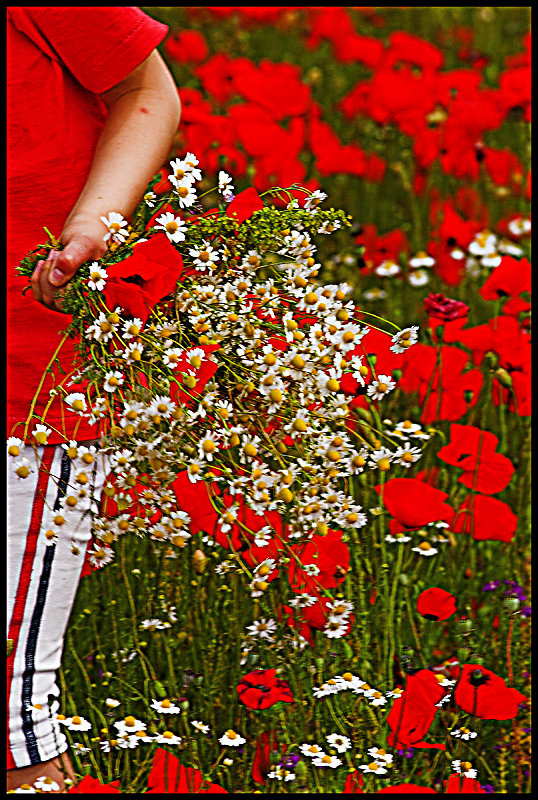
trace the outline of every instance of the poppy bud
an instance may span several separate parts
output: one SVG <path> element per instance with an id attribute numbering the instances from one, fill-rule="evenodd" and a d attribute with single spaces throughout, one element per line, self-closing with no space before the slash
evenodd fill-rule
<path id="1" fill-rule="evenodd" d="M 307 774 L 307 769 L 306 765 L 304 761 L 298 761 L 294 768 L 295 776 L 300 780 L 304 779 Z"/>
<path id="2" fill-rule="evenodd" d="M 470 662 L 474 664 L 482 665 L 483 663 L 483 659 L 480 655 L 476 654 L 471 654 L 470 657 Z"/>
<path id="3" fill-rule="evenodd" d="M 196 573 L 200 575 L 205 571 L 207 564 L 208 559 L 204 553 L 199 549 L 194 552 L 192 559 L 193 568 Z"/>
<path id="4" fill-rule="evenodd" d="M 457 652 L 458 660 L 460 664 L 466 663 L 466 662 L 470 661 L 470 649 L 468 648 L 460 648 Z"/>
<path id="5" fill-rule="evenodd" d="M 473 624 L 471 620 L 467 618 L 461 618 L 458 622 L 459 627 L 461 632 L 466 633 L 470 632 L 472 628 L 472 624 Z"/>
<path id="6" fill-rule="evenodd" d="M 464 398 L 466 403 L 471 403 L 473 399 L 474 395 L 473 391 L 471 390 L 464 390 Z"/>
<path id="7" fill-rule="evenodd" d="M 404 573 L 401 573 L 399 576 L 399 580 L 401 584 L 405 586 L 408 585 L 409 581 L 409 580 L 408 576 Z"/>
<path id="8" fill-rule="evenodd" d="M 501 385 L 506 388 L 512 388 L 512 379 L 510 375 L 506 370 L 502 368 L 498 368 L 495 372 L 495 376 Z"/>
<path id="9" fill-rule="evenodd" d="M 404 646 L 402 649 L 402 657 L 408 659 L 412 658 L 415 654 L 413 649 L 412 648 L 408 646 Z"/>
<path id="10" fill-rule="evenodd" d="M 511 614 L 515 612 L 519 609 L 520 603 L 519 599 L 516 597 L 509 597 L 504 600 L 503 606 L 506 611 Z"/>

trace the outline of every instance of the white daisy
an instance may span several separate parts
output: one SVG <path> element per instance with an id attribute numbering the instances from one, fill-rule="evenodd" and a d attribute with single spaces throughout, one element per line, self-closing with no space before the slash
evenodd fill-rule
<path id="1" fill-rule="evenodd" d="M 39 790 L 45 792 L 53 791 L 56 792 L 60 792 L 60 786 L 52 777 L 48 776 L 43 776 L 34 780 L 34 787 Z"/>
<path id="2" fill-rule="evenodd" d="M 346 752 L 351 746 L 351 740 L 347 737 L 336 733 L 326 736 L 326 738 L 329 744 L 340 753 Z"/>
<path id="3" fill-rule="evenodd" d="M 414 287 L 420 287 L 425 285 L 430 281 L 430 276 L 426 270 L 422 269 L 417 269 L 408 275 L 407 279 L 409 284 Z"/>
<path id="4" fill-rule="evenodd" d="M 162 700 L 153 699 L 151 703 L 151 708 L 159 713 L 172 714 L 176 714 L 180 713 L 181 709 L 177 706 L 167 699 Z"/>
<path id="5" fill-rule="evenodd" d="M 373 747 L 367 750 L 369 755 L 370 755 L 377 761 L 385 762 L 386 764 L 390 764 L 393 760 L 393 756 L 385 751 L 385 750 Z"/>
<path id="6" fill-rule="evenodd" d="M 367 394 L 374 400 L 380 400 L 384 398 L 386 394 L 393 390 L 396 386 L 396 382 L 392 380 L 392 376 L 388 375 L 378 375 L 376 379 L 367 387 Z"/>
<path id="7" fill-rule="evenodd" d="M 431 556 L 435 555 L 438 551 L 430 545 L 430 543 L 426 541 L 422 541 L 417 547 L 412 548 L 412 550 L 424 556 Z"/>
<path id="8" fill-rule="evenodd" d="M 405 352 L 408 348 L 417 342 L 418 338 L 418 326 L 411 326 L 400 331 L 392 337 L 392 345 L 390 349 L 393 352 L 397 354 Z"/>
<path id="9" fill-rule="evenodd" d="M 455 729 L 451 731 L 451 735 L 457 738 L 461 738 L 463 740 L 467 741 L 473 738 L 477 738 L 477 732 L 472 731 L 465 727 L 459 729 Z"/>
<path id="10" fill-rule="evenodd" d="M 124 378 L 121 372 L 117 371 L 110 371 L 105 374 L 105 382 L 103 386 L 104 390 L 108 392 L 114 392 L 117 388 L 117 387 L 122 385 L 124 381 Z"/>
<path id="11" fill-rule="evenodd" d="M 160 744 L 173 745 L 178 745 L 182 743 L 182 738 L 174 734 L 170 731 L 166 731 L 153 737 L 153 742 L 154 741 Z"/>
<path id="12" fill-rule="evenodd" d="M 276 631 L 277 625 L 274 619 L 265 620 L 265 618 L 256 621 L 246 629 L 249 635 L 253 637 L 257 637 L 271 639 L 273 638 L 272 634 Z"/>
<path id="13" fill-rule="evenodd" d="M 314 766 L 321 767 L 326 767 L 335 768 L 341 765 L 342 763 L 341 759 L 340 759 L 335 756 L 326 754 L 314 758 L 312 762 Z"/>
<path id="14" fill-rule="evenodd" d="M 201 722 L 196 720 L 192 720 L 191 723 L 195 729 L 196 730 L 200 732 L 205 734 L 209 733 L 210 729 L 208 725 L 206 725 Z"/>
<path id="15" fill-rule="evenodd" d="M 99 267 L 98 262 L 93 262 L 90 266 L 90 273 L 88 283 L 89 288 L 95 291 L 102 291 L 106 283 L 106 279 L 108 275 L 105 269 Z"/>
<path id="16" fill-rule="evenodd" d="M 172 212 L 166 212 L 156 219 L 157 224 L 154 226 L 156 230 L 163 230 L 170 241 L 177 243 L 184 241 L 187 228 L 185 224 L 180 217 L 175 217 Z"/>
<path id="17" fill-rule="evenodd" d="M 370 773 L 379 775 L 384 774 L 388 771 L 385 768 L 375 761 L 367 765 L 360 765 L 358 768 L 362 770 L 366 773 Z"/>
<path id="18" fill-rule="evenodd" d="M 244 744 L 246 740 L 234 731 L 229 729 L 220 737 L 218 741 L 223 745 L 233 746 L 236 747 Z"/>
<path id="19" fill-rule="evenodd" d="M 102 240 L 106 242 L 110 240 L 113 243 L 122 243 L 128 238 L 128 231 L 122 229 L 127 227 L 127 222 L 122 215 L 116 212 L 109 212 L 108 217 L 100 216 L 100 220 L 104 223 L 108 230 Z"/>
<path id="20" fill-rule="evenodd" d="M 64 723 L 69 730 L 80 731 L 86 731 L 91 729 L 93 727 L 89 721 L 82 717 L 75 715 L 75 716 L 67 718 Z"/>
<path id="21" fill-rule="evenodd" d="M 323 749 L 319 745 L 315 744 L 311 744 L 305 743 L 300 746 L 301 753 L 306 756 L 312 758 L 319 757 L 325 755 Z"/>

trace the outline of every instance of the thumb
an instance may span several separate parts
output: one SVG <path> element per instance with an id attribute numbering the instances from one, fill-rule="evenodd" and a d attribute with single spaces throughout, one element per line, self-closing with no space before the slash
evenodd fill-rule
<path id="1" fill-rule="evenodd" d="M 52 269 L 49 276 L 49 282 L 55 286 L 60 286 L 70 281 L 76 272 L 83 263 L 95 257 L 95 242 L 89 237 L 80 236 L 71 240 L 62 251 L 58 252 Z"/>

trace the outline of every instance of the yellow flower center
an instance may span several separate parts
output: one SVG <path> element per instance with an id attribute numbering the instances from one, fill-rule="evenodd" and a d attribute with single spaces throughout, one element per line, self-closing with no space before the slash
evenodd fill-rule
<path id="1" fill-rule="evenodd" d="M 382 471 L 387 471 L 390 467 L 390 462 L 388 458 L 381 458 L 377 463 L 378 469 Z"/>
<path id="2" fill-rule="evenodd" d="M 167 233 L 171 233 L 172 234 L 176 232 L 179 226 L 178 225 L 175 221 L 171 221 L 166 224 L 165 229 Z"/>

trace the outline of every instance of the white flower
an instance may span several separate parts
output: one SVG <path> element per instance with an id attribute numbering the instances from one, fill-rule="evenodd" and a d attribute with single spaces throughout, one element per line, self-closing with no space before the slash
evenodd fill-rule
<path id="1" fill-rule="evenodd" d="M 170 627 L 170 622 L 163 622 L 158 619 L 146 619 L 139 624 L 142 629 L 148 629 L 151 631 L 164 629 Z"/>
<path id="2" fill-rule="evenodd" d="M 500 265 L 502 260 L 502 256 L 495 251 L 482 257 L 481 262 L 482 265 L 487 267 L 494 268 Z"/>
<path id="3" fill-rule="evenodd" d="M 191 183 L 195 181 L 200 181 L 202 178 L 201 170 L 197 168 L 199 161 L 190 151 L 183 159 L 176 159 L 170 162 L 173 172 L 173 176 L 178 182 L 185 180 Z"/>
<path id="4" fill-rule="evenodd" d="M 105 242 L 109 240 L 113 243 L 122 243 L 128 238 L 128 232 L 121 229 L 127 227 L 127 222 L 122 215 L 116 212 L 109 212 L 108 218 L 103 216 L 99 219 L 104 223 L 108 230 L 103 239 Z"/>
<path id="5" fill-rule="evenodd" d="M 495 252 L 497 239 L 496 235 L 488 231 L 483 231 L 482 233 L 476 234 L 474 240 L 469 244 L 468 251 L 474 256 L 487 256 Z"/>
<path id="6" fill-rule="evenodd" d="M 460 774 L 468 778 L 476 778 L 477 774 L 476 769 L 472 768 L 472 763 L 458 760 L 452 760 L 452 767 L 456 773 Z"/>
<path id="7" fill-rule="evenodd" d="M 208 725 L 206 725 L 201 722 L 196 720 L 192 720 L 191 723 L 196 730 L 202 733 L 206 734 L 208 733 L 210 729 Z"/>
<path id="8" fill-rule="evenodd" d="M 414 257 L 409 260 L 409 266 L 413 269 L 428 267 L 434 266 L 435 260 L 424 251 L 419 251 Z"/>
<path id="9" fill-rule="evenodd" d="M 88 283 L 89 288 L 95 291 L 102 291 L 106 283 L 106 279 L 108 275 L 105 269 L 99 267 L 98 262 L 93 262 L 90 266 L 90 273 Z"/>
<path id="10" fill-rule="evenodd" d="M 91 748 L 85 746 L 78 742 L 76 742 L 72 744 L 72 749 L 78 753 L 83 754 L 91 751 Z"/>
<path id="11" fill-rule="evenodd" d="M 379 287 L 374 287 L 369 290 L 363 291 L 363 298 L 368 301 L 373 301 L 378 300 L 385 299 L 387 295 L 387 291 L 377 288 Z"/>
<path id="12" fill-rule="evenodd" d="M 455 729 L 451 731 L 451 735 L 457 738 L 468 741 L 470 739 L 477 737 L 477 733 L 466 728 L 463 727 L 459 729 Z"/>
<path id="13" fill-rule="evenodd" d="M 166 234 L 169 240 L 176 243 L 184 241 L 187 228 L 185 224 L 180 217 L 175 217 L 172 212 L 166 212 L 157 218 L 155 228 L 157 230 L 163 230 Z"/>
<path id="14" fill-rule="evenodd" d="M 279 780 L 290 781 L 295 779 L 295 774 L 290 771 L 286 769 L 281 765 L 277 765 L 274 770 L 268 773 L 267 777 L 271 779 L 275 779 Z"/>
<path id="15" fill-rule="evenodd" d="M 346 752 L 351 746 L 351 740 L 347 737 L 336 733 L 326 736 L 326 738 L 329 744 L 340 753 Z"/>
<path id="16" fill-rule="evenodd" d="M 224 733 L 218 741 L 223 745 L 227 745 L 236 747 L 244 744 L 246 740 L 234 731 L 230 729 Z"/>
<path id="17" fill-rule="evenodd" d="M 393 352 L 397 354 L 405 352 L 408 348 L 417 342 L 418 338 L 418 326 L 411 326 L 400 331 L 392 337 L 392 342 L 393 344 L 390 349 Z"/>
<path id="18" fill-rule="evenodd" d="M 232 177 L 224 171 L 220 169 L 218 176 L 218 191 L 222 193 L 227 191 L 234 192 L 234 187 L 232 183 Z"/>
<path id="19" fill-rule="evenodd" d="M 76 715 L 66 719 L 64 723 L 69 730 L 81 731 L 85 731 L 90 730 L 92 726 L 91 723 L 84 718 Z"/>
<path id="20" fill-rule="evenodd" d="M 402 533 L 397 533 L 393 536 L 388 533 L 385 537 L 385 541 L 392 543 L 404 543 L 411 540 L 411 537 L 406 536 Z"/>
<path id="21" fill-rule="evenodd" d="M 114 392 L 118 386 L 120 386 L 123 384 L 124 380 L 122 373 L 118 371 L 110 371 L 105 374 L 105 382 L 103 387 L 105 391 L 110 392 Z"/>
<path id="22" fill-rule="evenodd" d="M 160 744 L 175 745 L 180 745 L 182 740 L 180 736 L 175 735 L 170 731 L 165 731 L 165 732 L 154 737 L 152 740 Z"/>
<path id="23" fill-rule="evenodd" d="M 416 287 L 420 287 L 425 285 L 430 281 L 430 277 L 427 271 L 423 269 L 418 269 L 408 275 L 408 282 L 411 286 Z"/>
<path id="24" fill-rule="evenodd" d="M 321 767 L 326 767 L 335 768 L 341 765 L 342 763 L 341 759 L 340 759 L 335 756 L 326 754 L 314 758 L 312 762 L 314 766 Z"/>
<path id="25" fill-rule="evenodd" d="M 28 784 L 23 784 L 15 789 L 14 788 L 14 793 L 37 793 L 37 790 Z"/>
<path id="26" fill-rule="evenodd" d="M 179 181 L 174 176 L 170 176 L 169 179 L 174 186 L 178 201 L 181 208 L 192 206 L 197 199 L 196 188 L 191 184 L 186 183 L 186 181 Z"/>
<path id="27" fill-rule="evenodd" d="M 516 236 L 520 236 L 526 233 L 529 233 L 531 229 L 531 221 L 520 217 L 510 221 L 508 225 L 508 229 L 512 235 Z"/>
<path id="28" fill-rule="evenodd" d="M 368 395 L 374 400 L 380 400 L 384 398 L 386 394 L 394 389 L 396 385 L 396 382 L 392 380 L 392 376 L 388 375 L 379 375 L 367 388 Z"/>
<path id="29" fill-rule="evenodd" d="M 265 618 L 256 621 L 246 629 L 250 636 L 263 638 L 272 639 L 272 635 L 276 629 L 277 626 L 275 620 L 271 619 L 267 620 Z"/>
<path id="30" fill-rule="evenodd" d="M 51 791 L 58 792 L 60 791 L 60 787 L 58 783 L 54 779 L 49 776 L 43 776 L 34 780 L 34 787 L 42 791 L 47 792 Z"/>
<path id="31" fill-rule="evenodd" d="M 379 265 L 374 269 L 375 274 L 382 277 L 391 277 L 399 274 L 401 270 L 399 265 L 394 262 L 390 260 L 385 260 Z"/>
<path id="32" fill-rule="evenodd" d="M 367 765 L 359 765 L 359 769 L 363 770 L 366 773 L 371 773 L 379 775 L 384 774 L 388 771 L 375 761 Z"/>
<path id="33" fill-rule="evenodd" d="M 311 744 L 305 743 L 300 746 L 301 753 L 308 757 L 313 758 L 325 755 L 324 751 L 320 746 L 316 744 Z"/>
<path id="34" fill-rule="evenodd" d="M 412 550 L 424 556 L 431 556 L 435 555 L 438 551 L 430 545 L 427 541 L 423 541 L 421 544 L 416 547 L 412 548 Z"/>
<path id="35" fill-rule="evenodd" d="M 36 441 L 39 445 L 43 445 L 47 443 L 47 437 L 52 433 L 51 429 L 41 424 L 37 424 L 35 428 L 32 432 L 32 435 L 35 437 Z"/>
<path id="36" fill-rule="evenodd" d="M 376 761 L 380 761 L 389 764 L 393 762 L 393 756 L 382 749 L 377 748 L 373 747 L 368 750 L 368 754 L 372 756 Z"/>
<path id="37" fill-rule="evenodd" d="M 180 713 L 181 709 L 177 706 L 167 699 L 161 700 L 153 699 L 151 703 L 151 708 L 160 713 L 172 714 L 176 714 Z"/>
<path id="38" fill-rule="evenodd" d="M 147 726 L 143 721 L 139 720 L 132 716 L 126 716 L 124 719 L 114 723 L 114 727 L 116 727 L 118 731 L 118 735 L 128 735 L 146 730 Z"/>
<path id="39" fill-rule="evenodd" d="M 151 191 L 146 193 L 143 197 L 143 201 L 145 202 L 148 207 L 153 208 L 155 204 L 156 196 L 154 192 Z"/>
<path id="40" fill-rule="evenodd" d="M 120 705 L 120 701 L 116 699 L 112 698 L 107 698 L 105 702 L 106 706 L 110 708 L 114 708 Z"/>
<path id="41" fill-rule="evenodd" d="M 327 194 L 319 190 L 315 190 L 306 200 L 303 206 L 305 210 L 310 211 L 315 211 L 317 207 L 321 202 L 327 198 Z"/>
<path id="42" fill-rule="evenodd" d="M 71 406 L 71 410 L 81 415 L 85 412 L 87 407 L 85 395 L 82 393 L 71 393 L 65 397 L 64 400 L 67 404 Z"/>
<path id="43" fill-rule="evenodd" d="M 24 441 L 17 437 L 9 437 L 6 444 L 7 448 L 8 455 L 12 457 L 16 457 L 20 456 L 21 452 L 24 448 Z"/>
<path id="44" fill-rule="evenodd" d="M 418 448 L 413 448 L 407 441 L 404 446 L 397 449 L 394 455 L 394 461 L 402 466 L 408 468 L 422 456 L 422 451 Z"/>

